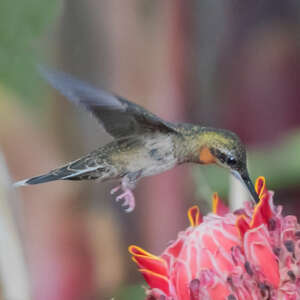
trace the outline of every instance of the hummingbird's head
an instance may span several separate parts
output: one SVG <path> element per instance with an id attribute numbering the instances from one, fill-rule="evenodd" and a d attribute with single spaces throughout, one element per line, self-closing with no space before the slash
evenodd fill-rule
<path id="1" fill-rule="evenodd" d="M 256 203 L 259 199 L 248 173 L 247 166 L 246 152 L 245 147 L 237 135 L 231 131 L 218 129 L 208 129 L 207 133 L 205 133 L 205 144 L 201 149 L 199 159 L 201 163 L 214 163 L 229 170 L 232 174 L 244 184 L 249 191 Z"/>

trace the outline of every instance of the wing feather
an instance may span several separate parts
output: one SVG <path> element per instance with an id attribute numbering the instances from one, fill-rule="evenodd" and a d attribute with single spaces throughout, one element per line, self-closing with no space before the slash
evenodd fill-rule
<path id="1" fill-rule="evenodd" d="M 39 71 L 45 80 L 49 82 L 51 85 L 72 102 L 83 106 L 95 116 L 109 134 L 116 138 L 118 138 L 138 134 L 142 134 L 148 131 L 153 131 L 158 130 L 168 132 L 176 131 L 170 123 L 164 121 L 142 107 L 127 100 L 105 91 L 101 89 L 97 89 L 87 83 L 77 79 L 65 73 L 47 68 L 43 66 L 38 66 Z"/>

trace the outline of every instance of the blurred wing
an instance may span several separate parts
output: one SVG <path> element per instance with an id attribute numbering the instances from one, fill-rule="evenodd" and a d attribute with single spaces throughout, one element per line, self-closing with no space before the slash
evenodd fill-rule
<path id="1" fill-rule="evenodd" d="M 74 103 L 82 105 L 96 117 L 109 134 L 116 138 L 158 130 L 165 132 L 175 131 L 171 124 L 162 120 L 138 105 L 114 95 L 101 89 L 97 89 L 88 84 L 73 77 L 65 73 L 40 66 L 38 68 L 43 78 L 62 94 Z"/>

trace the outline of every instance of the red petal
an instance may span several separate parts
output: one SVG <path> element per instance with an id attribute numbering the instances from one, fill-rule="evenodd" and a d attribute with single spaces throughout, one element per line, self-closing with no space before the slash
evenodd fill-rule
<path id="1" fill-rule="evenodd" d="M 229 299 L 228 298 L 230 292 L 226 284 L 222 283 L 217 283 L 213 288 L 209 289 L 208 289 L 210 297 L 210 299 L 219 300 Z"/>
<path id="2" fill-rule="evenodd" d="M 259 203 L 256 206 L 254 210 L 254 211 L 250 225 L 251 228 L 254 228 L 260 226 L 261 224 L 265 224 L 268 225 L 270 219 L 272 218 L 273 214 L 272 210 L 271 209 L 269 200 L 270 198 L 268 193 L 265 193 L 260 199 Z"/>
<path id="3" fill-rule="evenodd" d="M 161 290 L 162 291 L 167 295 L 165 296 L 169 296 L 169 281 L 167 277 L 157 274 L 145 269 L 140 269 L 140 271 L 144 277 L 146 281 L 150 287 L 152 289 L 156 288 Z"/>
<path id="4" fill-rule="evenodd" d="M 168 271 L 166 262 L 161 258 L 151 254 L 148 252 L 139 247 L 132 245 L 128 249 L 132 256 L 133 261 L 139 266 L 139 268 L 148 270 L 161 275 L 163 276 L 167 276 L 168 275 Z"/>
<path id="5" fill-rule="evenodd" d="M 201 215 L 199 207 L 196 205 L 189 208 L 188 213 L 188 217 L 190 222 L 190 226 L 194 227 L 202 223 L 202 215 Z"/>
<path id="6" fill-rule="evenodd" d="M 183 245 L 184 240 L 180 238 L 178 239 L 164 251 L 164 254 L 162 256 L 163 260 L 165 257 L 165 255 L 169 255 L 175 257 L 173 258 L 177 258 L 180 253 L 181 250 Z"/>
<path id="7" fill-rule="evenodd" d="M 228 297 L 230 293 L 228 288 L 229 288 L 228 284 L 225 283 L 220 280 L 214 271 L 210 270 L 203 270 L 200 272 L 199 279 L 200 295 L 203 296 L 208 294 L 209 298 L 210 299 L 217 300 L 221 300 L 228 299 Z M 199 298 L 204 300 L 204 297 Z"/>
<path id="8" fill-rule="evenodd" d="M 250 228 L 250 227 L 246 219 L 245 215 L 242 215 L 238 216 L 236 221 L 236 225 L 239 231 L 241 238 L 243 239 L 245 234 Z"/>
<path id="9" fill-rule="evenodd" d="M 216 242 L 217 244 L 215 250 L 216 251 L 221 248 L 225 251 L 227 252 L 231 251 L 231 247 L 237 246 L 240 242 L 238 238 L 238 232 L 237 228 L 233 225 L 231 224 L 221 223 L 218 229 L 213 229 L 211 234 Z"/>
<path id="10" fill-rule="evenodd" d="M 211 259 L 209 255 L 209 251 L 206 249 L 202 249 L 199 253 L 199 258 L 198 256 L 199 261 L 199 265 L 198 268 L 201 269 L 213 269 L 214 267 L 211 261 Z"/>
<path id="11" fill-rule="evenodd" d="M 251 229 L 258 227 L 263 224 L 268 225 L 270 219 L 272 218 L 273 214 L 270 204 L 270 194 L 266 188 L 265 179 L 264 177 L 258 177 L 255 184 L 255 189 L 258 194 L 260 199 L 259 203 L 255 206 L 250 225 L 247 221 L 246 217 L 243 215 L 239 216 L 237 219 L 236 225 L 239 230 L 241 237 L 243 238 L 246 232 Z"/>
<path id="12" fill-rule="evenodd" d="M 214 193 L 213 196 L 212 203 L 213 213 L 214 213 L 220 216 L 223 216 L 229 212 L 229 208 L 221 201 L 218 195 L 218 193 Z"/>
<path id="13" fill-rule="evenodd" d="M 276 257 L 273 252 L 270 246 L 270 242 L 267 233 L 267 231 L 263 225 L 259 227 L 254 229 L 249 230 L 245 235 L 244 240 L 244 247 L 246 258 L 249 262 L 251 264 L 261 271 L 265 278 L 273 287 L 278 288 L 280 280 L 278 263 Z"/>
<path id="14" fill-rule="evenodd" d="M 189 289 L 189 283 L 191 279 L 189 277 L 189 268 L 185 263 L 185 261 L 177 261 L 172 278 L 172 282 L 176 290 L 176 293 L 177 299 L 184 300 L 190 300 Z"/>

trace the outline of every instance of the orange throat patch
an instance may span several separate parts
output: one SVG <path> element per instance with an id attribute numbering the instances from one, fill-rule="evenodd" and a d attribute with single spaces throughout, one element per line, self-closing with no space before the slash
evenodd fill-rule
<path id="1" fill-rule="evenodd" d="M 208 147 L 202 147 L 200 151 L 199 157 L 200 163 L 205 164 L 211 164 L 216 162 L 216 160 L 214 156 L 212 154 Z"/>

